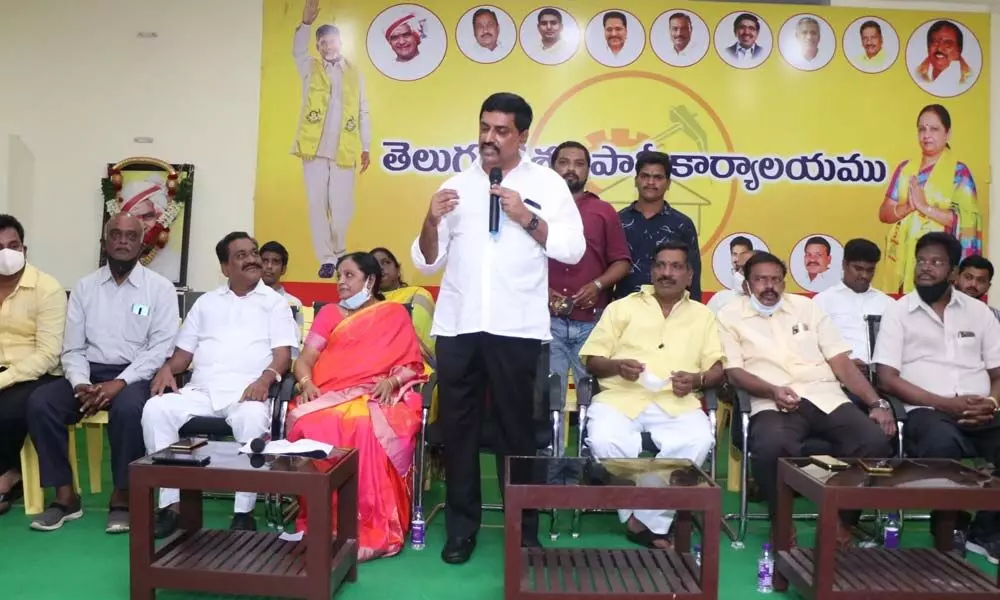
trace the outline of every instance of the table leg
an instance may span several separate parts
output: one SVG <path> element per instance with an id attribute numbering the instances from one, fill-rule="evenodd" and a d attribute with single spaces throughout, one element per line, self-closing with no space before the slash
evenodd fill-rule
<path id="1" fill-rule="evenodd" d="M 514 600 L 521 597 L 520 589 L 522 574 L 521 570 L 522 556 L 521 542 L 522 536 L 522 505 L 518 494 L 508 489 L 505 495 L 504 525 L 504 600 Z"/>
<path id="2" fill-rule="evenodd" d="M 824 502 L 819 508 L 819 515 L 816 533 L 816 547 L 813 578 L 814 593 L 816 598 L 824 598 L 833 591 L 836 567 L 837 543 L 837 530 L 841 518 L 839 510 Z"/>
<path id="3" fill-rule="evenodd" d="M 347 533 L 341 516 L 345 494 L 338 493 L 338 529 L 336 541 L 331 544 L 332 524 L 332 512 L 329 508 L 331 497 L 328 486 L 317 483 L 304 493 L 307 507 L 308 507 L 306 521 L 307 532 L 301 543 L 305 543 L 307 589 L 309 598 L 329 598 L 331 594 L 331 579 L 332 559 L 334 552 L 344 545 Z M 357 519 L 355 514 L 353 521 Z"/>
<path id="4" fill-rule="evenodd" d="M 345 540 L 354 539 L 359 545 L 358 526 L 358 477 L 356 471 L 347 478 L 337 492 L 338 498 L 337 527 L 337 551 Z M 355 555 L 352 565 L 344 580 L 353 582 L 357 580 L 357 556 Z"/>
<path id="5" fill-rule="evenodd" d="M 956 524 L 957 514 L 953 511 L 936 511 L 934 519 L 934 527 L 932 533 L 934 537 L 935 548 L 941 552 L 947 552 L 952 550 L 953 539 L 953 535 Z"/>
<path id="6" fill-rule="evenodd" d="M 180 518 L 179 527 L 184 530 L 191 532 L 197 531 L 203 528 L 203 514 L 202 491 L 182 489 L 180 492 Z"/>
<path id="7" fill-rule="evenodd" d="M 702 555 L 701 572 L 699 584 L 704 598 L 718 598 L 719 563 L 720 555 L 721 519 L 721 509 L 720 505 L 715 505 L 705 511 L 703 515 L 704 523 L 702 529 Z"/>
<path id="8" fill-rule="evenodd" d="M 153 509 L 153 489 L 145 485 L 139 485 L 133 480 L 129 492 L 130 514 L 131 523 L 130 528 L 130 600 L 155 600 L 155 590 L 145 583 L 149 580 L 145 573 L 152 563 L 154 554 L 154 525 L 152 517 Z"/>
<path id="9" fill-rule="evenodd" d="M 674 529 L 674 549 L 681 554 L 690 552 L 692 531 L 692 513 L 689 511 L 679 511 L 675 512 Z"/>
<path id="10" fill-rule="evenodd" d="M 782 551 L 787 551 L 791 549 L 793 533 L 793 502 L 794 496 L 792 488 L 785 484 L 783 474 L 783 465 L 779 464 L 779 477 L 775 515 L 772 524 L 771 536 L 776 562 L 778 553 Z M 776 591 L 785 591 L 788 586 L 788 580 L 775 568 L 773 575 L 773 584 Z"/>

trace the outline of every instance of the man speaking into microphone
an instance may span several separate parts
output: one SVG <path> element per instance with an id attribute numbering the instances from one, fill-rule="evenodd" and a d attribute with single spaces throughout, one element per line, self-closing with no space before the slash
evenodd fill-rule
<path id="1" fill-rule="evenodd" d="M 461 564 L 470 558 L 481 522 L 481 486 L 479 464 L 480 431 L 488 392 L 496 426 L 495 450 L 502 490 L 504 459 L 509 455 L 534 455 L 533 395 L 542 341 L 551 339 L 548 306 L 548 258 L 567 264 L 577 264 L 585 250 L 582 221 L 566 182 L 553 170 L 533 163 L 519 150 L 527 141 L 533 110 L 523 98 L 511 93 L 496 93 L 484 100 L 479 115 L 479 157 L 469 168 L 447 180 L 433 196 L 419 236 L 412 246 L 412 261 L 422 273 L 431 274 L 445 267 L 431 333 L 436 337 L 439 419 L 443 434 L 446 489 L 446 542 L 441 556 L 446 563 Z M 522 545 L 537 545 L 537 512 L 524 512 Z M 491 203 L 499 205 L 499 218 L 491 219 Z"/>

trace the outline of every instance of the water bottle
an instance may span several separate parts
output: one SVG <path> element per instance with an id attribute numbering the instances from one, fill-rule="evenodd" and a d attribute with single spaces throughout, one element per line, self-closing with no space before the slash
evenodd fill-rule
<path id="1" fill-rule="evenodd" d="M 900 521 L 897 513 L 893 512 L 888 515 L 883 532 L 883 547 L 886 549 L 898 549 L 900 542 Z"/>
<path id="2" fill-rule="evenodd" d="M 773 593 L 774 558 L 769 542 L 762 545 L 762 550 L 758 560 L 757 585 L 757 591 L 760 593 Z"/>
<path id="3" fill-rule="evenodd" d="M 702 563 L 702 553 L 700 545 L 694 545 L 694 550 L 693 555 L 695 563 L 700 567 Z"/>
<path id="4" fill-rule="evenodd" d="M 425 546 L 425 523 L 421 505 L 417 506 L 411 524 L 411 548 L 414 550 L 423 550 Z"/>

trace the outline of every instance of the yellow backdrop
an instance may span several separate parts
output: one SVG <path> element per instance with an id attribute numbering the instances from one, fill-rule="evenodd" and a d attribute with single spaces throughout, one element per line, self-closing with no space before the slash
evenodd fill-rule
<path id="1" fill-rule="evenodd" d="M 803 259 L 792 251 L 814 233 L 843 242 L 861 236 L 883 245 L 889 227 L 878 220 L 878 210 L 897 164 L 920 157 L 915 118 L 924 105 L 941 102 L 953 116 L 951 146 L 976 179 L 984 229 L 988 204 L 988 16 L 972 14 L 945 15 L 922 12 L 676 2 L 673 8 L 693 12 L 707 26 L 707 40 L 696 23 L 692 40 L 708 51 L 695 65 L 683 68 L 667 65 L 653 50 L 667 42 L 665 3 L 650 0 L 626 2 L 632 52 L 642 31 L 642 55 L 625 67 L 604 67 L 590 53 L 603 40 L 584 33 L 590 20 L 615 7 L 604 0 L 576 0 L 552 4 L 564 12 L 564 33 L 576 22 L 579 44 L 573 57 L 558 66 L 541 65 L 527 56 L 521 30 L 536 35 L 537 0 L 494 2 L 500 23 L 500 40 L 511 52 L 493 65 L 474 62 L 461 50 L 471 39 L 470 11 L 478 5 L 452 0 L 427 0 L 421 5 L 322 0 L 316 24 L 333 23 L 340 29 L 346 57 L 361 71 L 368 101 L 372 134 L 370 169 L 356 176 L 355 213 L 347 234 L 349 251 L 385 245 L 397 253 L 409 283 L 437 286 L 438 280 L 420 276 L 409 261 L 409 247 L 418 232 L 432 192 L 458 167 L 468 165 L 477 138 L 479 105 L 493 91 L 512 91 L 525 97 L 536 111 L 527 152 L 542 161 L 551 147 L 567 139 L 583 141 L 595 154 L 590 187 L 619 209 L 635 198 L 631 158 L 648 143 L 675 156 L 675 180 L 667 199 L 696 221 L 703 257 L 702 286 L 709 291 L 722 287 L 712 268 L 714 250 L 735 233 L 750 232 L 795 268 Z M 292 36 L 302 17 L 303 0 L 264 2 L 260 128 L 254 229 L 259 240 L 279 239 L 291 252 L 288 281 L 316 282 L 318 263 L 310 236 L 302 161 L 290 153 L 298 124 L 303 88 L 292 57 Z M 908 40 L 916 33 L 916 50 L 926 57 L 926 25 L 937 18 L 958 21 L 966 32 L 963 55 L 975 72 L 971 88 L 954 97 L 937 97 L 918 86 L 907 61 Z M 425 18 L 422 51 L 431 56 L 447 36 L 444 58 L 430 74 L 416 81 L 397 81 L 386 77 L 384 24 L 413 11 Z M 769 57 L 754 69 L 739 69 L 726 63 L 720 47 L 733 42 L 732 13 L 751 8 L 770 29 Z M 895 34 L 898 58 L 883 73 L 865 74 L 852 65 L 861 17 L 881 18 L 886 52 Z M 784 56 L 794 43 L 794 25 L 808 9 L 822 24 L 820 50 L 833 58 L 814 72 L 794 68 Z M 506 16 L 511 19 L 519 40 L 504 39 Z M 789 290 L 802 289 L 790 277 Z"/>

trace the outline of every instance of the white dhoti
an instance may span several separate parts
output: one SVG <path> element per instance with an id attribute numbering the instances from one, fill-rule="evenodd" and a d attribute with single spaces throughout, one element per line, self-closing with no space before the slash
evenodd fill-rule
<path id="1" fill-rule="evenodd" d="M 168 447 L 179 440 L 179 429 L 193 417 L 224 417 L 232 429 L 236 441 L 245 444 L 267 433 L 270 428 L 270 414 L 268 403 L 255 401 L 235 402 L 221 408 L 218 399 L 213 407 L 212 395 L 220 395 L 187 386 L 176 392 L 150 398 L 143 409 L 142 420 L 143 434 L 147 452 L 151 454 Z M 253 510 L 256 500 L 256 493 L 236 492 L 234 513 L 247 513 Z M 179 489 L 160 489 L 159 507 L 163 508 L 180 501 Z M 230 397 L 241 395 L 241 391 L 225 394 Z"/>
<path id="2" fill-rule="evenodd" d="M 615 408 L 605 403 L 594 402 L 588 412 L 586 443 L 596 458 L 637 458 L 642 450 L 642 432 L 648 432 L 659 451 L 656 458 L 688 459 L 700 466 L 706 459 L 714 444 L 714 434 L 707 416 L 702 410 L 693 410 L 678 416 L 669 415 L 653 402 L 635 419 L 631 419 Z M 654 534 L 664 535 L 668 532 L 676 511 L 670 510 L 618 510 L 620 519 L 624 523 L 633 515 Z"/>
<path id="3" fill-rule="evenodd" d="M 316 256 L 321 264 L 336 264 L 338 258 L 347 252 L 347 233 L 355 208 L 354 195 L 355 167 L 339 167 L 334 160 L 318 157 L 314 159 L 303 159 L 303 167 L 308 203 L 310 227 Z"/>

